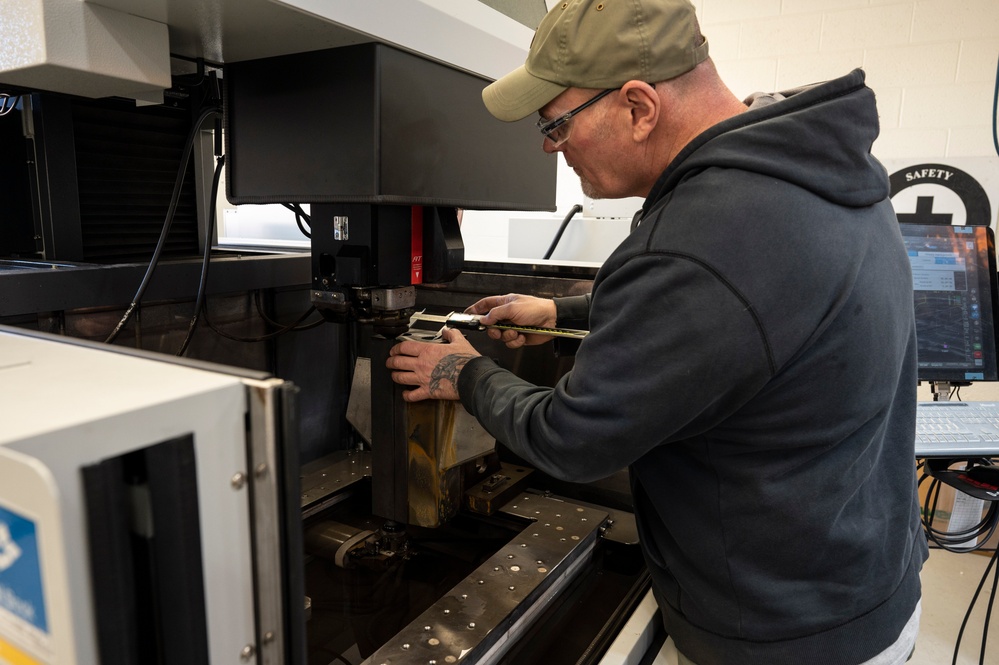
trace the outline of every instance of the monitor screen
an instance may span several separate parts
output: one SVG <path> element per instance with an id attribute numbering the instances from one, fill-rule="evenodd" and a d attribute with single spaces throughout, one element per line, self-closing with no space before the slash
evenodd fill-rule
<path id="1" fill-rule="evenodd" d="M 961 382 L 998 380 L 996 345 L 997 283 L 995 246 L 993 232 L 986 226 L 963 226 L 900 224 L 913 275 L 914 299 L 918 349 L 918 376 L 919 380 Z"/>

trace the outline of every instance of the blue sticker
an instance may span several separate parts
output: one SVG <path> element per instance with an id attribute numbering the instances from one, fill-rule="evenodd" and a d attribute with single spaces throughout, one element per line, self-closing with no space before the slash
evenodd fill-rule
<path id="1" fill-rule="evenodd" d="M 0 608 L 48 634 L 47 618 L 42 584 L 36 526 L 34 522 L 0 507 Z"/>

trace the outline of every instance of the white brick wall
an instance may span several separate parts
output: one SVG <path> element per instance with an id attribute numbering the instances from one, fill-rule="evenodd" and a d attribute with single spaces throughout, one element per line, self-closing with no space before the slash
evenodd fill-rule
<path id="1" fill-rule="evenodd" d="M 782 89 L 838 76 L 857 66 L 866 69 L 869 84 L 877 93 L 883 133 L 873 149 L 881 159 L 938 157 L 995 156 L 992 139 L 992 103 L 999 52 L 999 0 L 694 0 L 714 59 L 724 79 L 738 96 L 744 97 L 756 91 Z"/>
<path id="2" fill-rule="evenodd" d="M 883 161 L 902 160 L 941 161 L 945 158 L 995 157 L 992 138 L 992 99 L 999 56 L 999 0 L 693 0 L 719 72 L 736 95 L 743 98 L 754 92 L 779 90 L 840 76 L 857 67 L 863 67 L 877 96 L 882 132 L 872 151 Z M 584 202 L 577 177 L 560 162 L 557 218 L 561 218 L 574 204 Z M 491 261 L 505 249 L 499 237 L 465 240 Z M 497 213 L 467 213 L 463 233 L 473 237 L 477 228 L 495 229 L 496 220 L 480 221 L 478 217 Z M 505 233 L 507 219 L 501 219 Z"/>

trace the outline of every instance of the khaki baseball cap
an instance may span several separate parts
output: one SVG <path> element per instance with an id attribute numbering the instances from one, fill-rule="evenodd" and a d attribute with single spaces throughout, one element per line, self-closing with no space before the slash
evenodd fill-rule
<path id="1" fill-rule="evenodd" d="M 652 83 L 667 80 L 688 72 L 708 56 L 707 39 L 698 45 L 694 44 L 697 27 L 694 6 L 687 0 L 562 0 L 544 17 L 534 36 L 525 65 L 487 86 L 482 93 L 483 101 L 490 112 L 501 121 L 516 121 L 534 113 L 570 87 L 601 89 L 616 88 L 631 80 L 640 80 Z"/>

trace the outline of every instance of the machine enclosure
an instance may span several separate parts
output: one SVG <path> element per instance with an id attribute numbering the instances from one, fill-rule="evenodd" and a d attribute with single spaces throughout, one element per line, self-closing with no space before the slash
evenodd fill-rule
<path id="1" fill-rule="evenodd" d="M 297 448 L 294 438 L 294 386 L 265 374 L 0 327 L 0 396 L 9 405 L 0 437 L 0 663 L 73 665 L 159 662 L 165 665 L 236 662 L 247 645 L 261 655 L 260 662 L 304 663 L 304 628 Z"/>
<path id="2" fill-rule="evenodd" d="M 494 119 L 482 104 L 481 91 L 488 80 L 381 44 L 368 44 L 227 64 L 226 83 L 227 198 L 233 203 L 352 203 L 448 206 L 476 209 L 554 210 L 556 162 L 541 150 L 541 140 L 530 118 L 511 124 Z"/>

